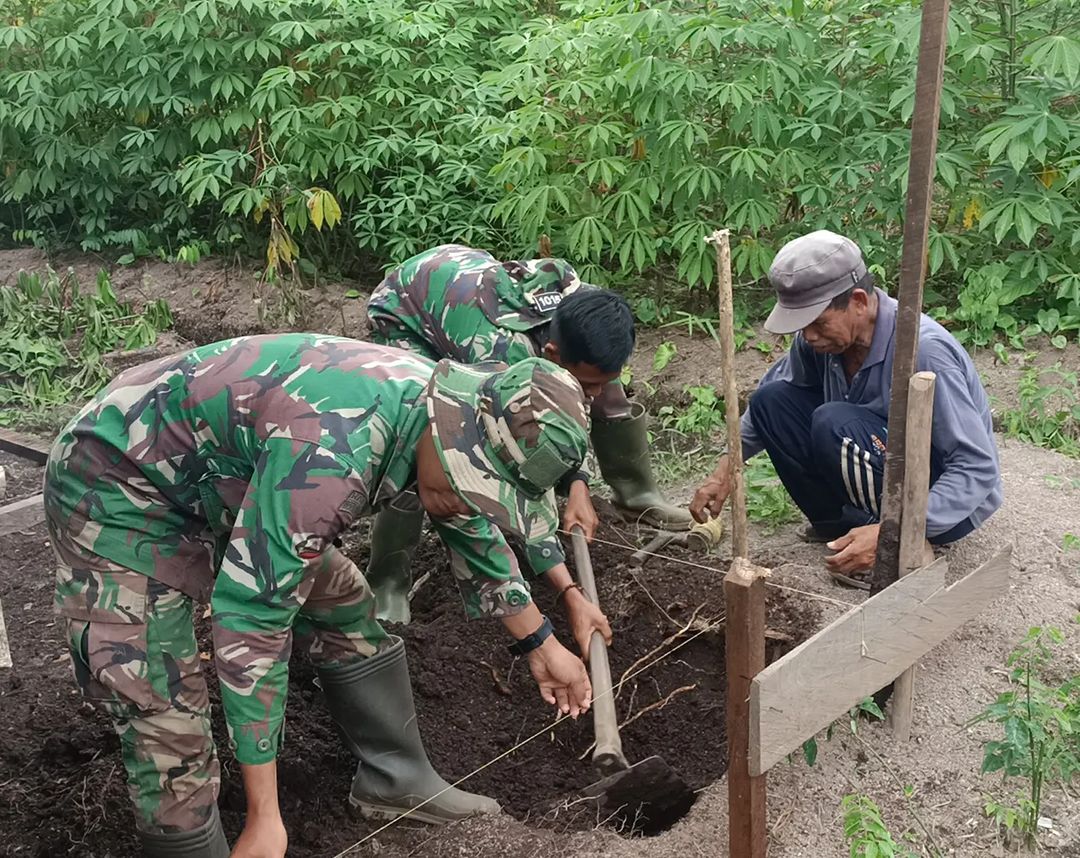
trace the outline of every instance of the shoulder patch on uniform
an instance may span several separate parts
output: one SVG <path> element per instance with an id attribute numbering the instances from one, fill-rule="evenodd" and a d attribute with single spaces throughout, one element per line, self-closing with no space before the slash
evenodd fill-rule
<path id="1" fill-rule="evenodd" d="M 357 490 L 351 492 L 340 506 L 338 511 L 350 518 L 354 518 L 367 506 L 367 497 L 364 492 Z"/>

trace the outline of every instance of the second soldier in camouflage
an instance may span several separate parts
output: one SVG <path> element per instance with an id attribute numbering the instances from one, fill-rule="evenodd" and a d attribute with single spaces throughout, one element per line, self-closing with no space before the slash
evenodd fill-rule
<path id="1" fill-rule="evenodd" d="M 688 511 L 665 500 L 650 469 L 645 409 L 628 401 L 618 377 L 634 346 L 633 315 L 620 295 L 582 283 L 572 265 L 561 259 L 499 262 L 487 252 L 459 245 L 443 245 L 416 255 L 389 273 L 372 294 L 367 306 L 373 339 L 435 359 L 448 358 L 468 364 L 494 359 L 511 363 L 543 355 L 573 373 L 591 399 L 592 443 L 602 475 L 613 491 L 615 506 L 631 519 L 666 529 L 686 529 L 692 522 Z M 419 537 L 423 514 L 391 508 L 376 518 L 368 577 L 378 596 L 380 618 L 407 623 L 411 556 Z M 546 574 L 558 591 L 565 592 L 569 618 L 584 652 L 595 617 L 590 602 L 572 592 L 561 546 L 555 541 L 528 554 L 535 574 Z M 589 499 L 588 475 L 582 471 L 561 487 L 569 496 L 562 523 L 565 531 L 577 524 L 591 537 L 598 521 Z"/>

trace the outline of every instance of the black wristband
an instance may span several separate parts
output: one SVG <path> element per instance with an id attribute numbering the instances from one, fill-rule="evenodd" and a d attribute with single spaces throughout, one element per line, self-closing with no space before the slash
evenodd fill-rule
<path id="1" fill-rule="evenodd" d="M 541 646 L 546 639 L 553 634 L 553 627 L 549 619 L 544 615 L 541 626 L 536 631 L 508 646 L 509 652 L 516 656 L 522 656 Z"/>

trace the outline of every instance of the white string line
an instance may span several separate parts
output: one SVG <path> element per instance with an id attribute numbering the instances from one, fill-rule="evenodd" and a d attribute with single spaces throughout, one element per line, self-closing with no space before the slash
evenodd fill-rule
<path id="1" fill-rule="evenodd" d="M 637 549 L 594 536 L 592 541 L 622 549 L 628 552 L 637 553 L 658 558 L 667 561 L 681 564 L 722 575 L 726 574 L 720 569 L 670 555 Z M 842 607 L 846 610 L 859 606 L 859 604 L 847 602 L 815 593 L 764 580 L 765 586 L 805 596 L 809 598 L 833 604 Z M 570 535 L 568 531 L 560 529 L 559 533 Z"/>
<path id="2" fill-rule="evenodd" d="M 445 788 L 399 816 L 387 822 L 338 854 L 333 858 L 342 858 L 382 832 L 404 820 L 412 814 L 450 790 L 455 788 L 477 774 L 570 719 L 569 715 L 560 715 L 555 721 L 491 759 Z M 650 669 L 683 647 L 689 644 L 702 635 L 717 628 L 723 622 L 718 620 L 708 624 L 685 640 L 619 681 L 619 687 L 629 680 Z M 600 696 L 612 695 L 616 689 L 614 683 L 612 688 Z"/>

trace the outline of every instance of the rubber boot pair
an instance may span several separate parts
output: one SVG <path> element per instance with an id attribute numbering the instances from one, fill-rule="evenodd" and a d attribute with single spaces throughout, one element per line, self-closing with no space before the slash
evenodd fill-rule
<path id="1" fill-rule="evenodd" d="M 229 858 L 230 848 L 223 831 L 217 807 L 214 805 L 210 818 L 200 827 L 191 831 L 168 833 L 155 833 L 139 831 L 139 836 L 142 846 L 144 858 Z"/>
<path id="2" fill-rule="evenodd" d="M 651 469 L 645 408 L 635 401 L 631 406 L 631 414 L 628 418 L 611 420 L 594 417 L 591 435 L 594 451 L 604 480 L 612 489 L 616 507 L 624 517 L 664 530 L 687 530 L 693 522 L 688 509 L 674 505 L 662 495 Z"/>
<path id="3" fill-rule="evenodd" d="M 419 732 L 403 641 L 391 635 L 387 647 L 375 655 L 343 666 L 318 669 L 318 674 L 328 708 L 350 750 L 359 761 L 350 792 L 350 803 L 367 818 L 392 819 L 408 813 L 410 819 L 435 824 L 442 824 L 475 815 L 499 813 L 500 807 L 495 800 L 451 787 L 433 768 L 428 758 Z"/>

